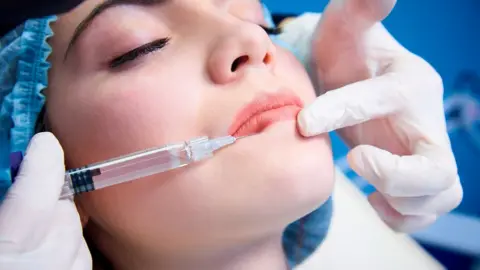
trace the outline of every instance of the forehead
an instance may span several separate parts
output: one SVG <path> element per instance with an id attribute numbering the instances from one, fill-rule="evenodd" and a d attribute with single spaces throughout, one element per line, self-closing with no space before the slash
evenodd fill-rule
<path id="1" fill-rule="evenodd" d="M 73 31 L 78 24 L 93 10 L 99 5 L 107 1 L 105 0 L 86 0 L 80 5 L 73 10 L 69 12 L 59 16 L 58 22 L 57 24 L 67 25 L 69 27 L 63 27 Z M 254 9 L 261 8 L 261 0 L 206 0 L 206 1 L 210 1 L 213 5 L 227 7 L 229 12 L 236 14 L 240 14 L 250 12 Z M 198 5 L 198 2 L 204 2 L 205 0 L 166 0 L 157 2 L 182 2 L 183 5 L 187 4 Z M 138 2 L 142 2 L 141 0 Z"/>
<path id="2" fill-rule="evenodd" d="M 49 42 L 54 49 L 53 52 L 53 57 L 62 54 L 65 50 L 68 43 L 76 28 L 85 17 L 98 5 L 106 1 L 102 0 L 87 0 L 80 5 L 74 9 L 65 14 L 59 15 L 57 21 L 52 24 L 52 28 L 54 35 L 49 41 Z"/>

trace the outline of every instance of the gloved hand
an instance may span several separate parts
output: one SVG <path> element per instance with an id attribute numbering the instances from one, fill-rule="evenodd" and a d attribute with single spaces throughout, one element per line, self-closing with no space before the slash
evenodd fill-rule
<path id="1" fill-rule="evenodd" d="M 18 175 L 0 207 L 0 269 L 25 270 L 37 269 L 42 270 L 92 270 L 91 256 L 84 240 L 79 215 L 72 200 L 59 200 L 60 193 L 63 185 L 65 172 L 63 152 L 56 138 L 50 133 L 40 133 L 33 138 L 27 150 L 26 156 L 22 164 Z"/>
<path id="2" fill-rule="evenodd" d="M 305 136 L 312 136 L 338 129 L 340 135 L 352 149 L 348 155 L 348 162 L 354 171 L 374 185 L 378 191 L 369 196 L 369 201 L 385 222 L 395 230 L 409 232 L 422 228 L 434 222 L 438 216 L 455 208 L 461 201 L 463 194 L 453 154 L 447 132 L 443 108 L 443 85 L 439 74 L 425 61 L 400 45 L 379 22 L 389 14 L 395 4 L 396 0 L 331 0 L 322 16 L 314 34 L 311 45 L 312 74 L 318 78 L 318 88 L 323 95 L 299 113 L 298 120 L 300 131 Z"/>

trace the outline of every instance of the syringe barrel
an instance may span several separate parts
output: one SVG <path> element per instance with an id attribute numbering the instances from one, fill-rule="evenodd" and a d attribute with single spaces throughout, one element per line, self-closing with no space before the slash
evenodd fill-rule
<path id="1" fill-rule="evenodd" d="M 212 151 L 208 143 L 210 138 L 206 137 L 201 137 L 189 141 L 176 144 L 167 145 L 160 148 L 151 149 L 135 153 L 103 162 L 96 163 L 85 167 L 67 171 L 65 178 L 65 183 L 63 188 L 61 197 L 64 198 L 77 194 L 91 191 L 118 184 L 185 166 L 193 162 L 201 160 L 212 156 Z"/>

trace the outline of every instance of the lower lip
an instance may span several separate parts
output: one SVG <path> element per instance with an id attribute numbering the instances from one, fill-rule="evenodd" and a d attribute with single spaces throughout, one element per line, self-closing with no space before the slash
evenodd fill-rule
<path id="1" fill-rule="evenodd" d="M 253 135 L 261 132 L 274 123 L 282 121 L 295 120 L 298 114 L 301 110 L 301 107 L 290 105 L 266 111 L 256 115 L 249 119 L 235 132 L 230 135 L 237 137 Z"/>

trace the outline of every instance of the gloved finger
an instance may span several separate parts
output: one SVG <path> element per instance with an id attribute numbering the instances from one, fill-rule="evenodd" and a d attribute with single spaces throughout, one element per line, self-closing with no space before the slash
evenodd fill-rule
<path id="1" fill-rule="evenodd" d="M 384 197 L 391 207 L 403 215 L 433 215 L 431 214 L 441 215 L 451 211 L 459 205 L 462 200 L 463 194 L 462 187 L 458 179 L 450 188 L 436 195 L 415 197 L 394 197 L 386 195 Z"/>
<path id="2" fill-rule="evenodd" d="M 313 61 L 313 66 L 317 72 L 319 86 L 316 87 L 324 91 L 338 88 L 348 84 L 370 78 L 376 71 L 380 69 L 379 64 L 371 61 L 366 61 L 367 50 L 372 44 L 368 44 L 369 37 L 375 32 L 387 32 L 383 29 L 377 31 L 373 31 L 374 25 L 384 28 L 378 22 L 387 16 L 394 7 L 396 0 L 331 0 L 325 10 L 322 16 L 315 35 L 312 40 L 312 48 L 311 52 Z M 382 42 L 390 38 L 387 36 L 382 36 Z"/>
<path id="3" fill-rule="evenodd" d="M 40 133 L 33 137 L 27 150 L 25 158 L 21 165 L 19 172 L 14 183 L 6 195 L 5 199 L 0 206 L 0 245 L 16 245 L 21 246 L 25 243 L 29 242 L 31 237 L 36 234 L 43 235 L 47 229 L 45 220 L 50 220 L 55 208 L 55 205 L 58 200 L 64 181 L 64 176 L 65 170 L 64 165 L 63 152 L 56 138 L 50 133 Z"/>
<path id="4" fill-rule="evenodd" d="M 437 217 L 436 215 L 425 215 L 421 216 L 409 215 L 403 215 L 391 207 L 388 202 L 382 194 L 378 192 L 373 192 L 368 198 L 369 202 L 376 211 L 382 220 L 391 228 L 396 231 L 408 233 L 413 232 L 426 227 L 432 224 L 436 221 Z"/>
<path id="5" fill-rule="evenodd" d="M 330 0 L 328 5 L 324 13 L 327 14 L 331 13 L 333 15 L 331 19 L 337 23 L 337 31 L 344 31 L 349 28 L 353 30 L 358 30 L 362 28 L 367 28 L 371 26 L 375 23 L 381 21 L 389 15 L 396 3 L 396 0 Z"/>
<path id="6" fill-rule="evenodd" d="M 348 155 L 348 161 L 352 169 L 359 175 L 369 181 L 378 191 L 393 197 L 417 197 L 422 196 L 435 195 L 451 187 L 457 179 L 457 174 L 442 166 L 430 158 L 419 155 L 402 156 L 394 155 L 387 151 L 370 145 L 360 145 L 351 150 Z"/>
<path id="7" fill-rule="evenodd" d="M 90 252 L 88 247 L 85 241 L 82 241 L 81 245 L 73 265 L 70 270 L 88 270 L 92 269 L 92 260 Z"/>
<path id="8" fill-rule="evenodd" d="M 408 98 L 404 95 L 410 91 L 403 91 L 404 87 L 394 73 L 388 73 L 381 76 L 347 85 L 338 89 L 330 91 L 320 96 L 311 104 L 306 107 L 299 113 L 297 118 L 299 130 L 302 135 L 307 137 L 362 123 L 372 119 L 377 118 L 400 111 L 407 103 Z"/>
<path id="9" fill-rule="evenodd" d="M 82 248 L 83 243 L 83 230 L 81 226 L 80 218 L 75 206 L 71 200 L 62 200 L 57 202 L 53 216 L 51 220 L 52 226 L 48 232 L 48 243 L 45 243 L 45 240 L 40 237 L 35 237 L 31 239 L 31 248 L 43 245 L 52 245 L 47 250 L 56 251 L 56 255 L 58 256 L 57 263 L 58 267 L 55 269 L 71 269 L 71 266 L 74 265 L 78 255 Z M 52 265 L 51 258 L 50 258 L 45 261 L 45 265 Z"/>
<path id="10" fill-rule="evenodd" d="M 19 256 L 23 259 L 10 259 L 11 263 L 16 266 L 7 269 L 32 269 L 33 264 L 36 269 L 71 269 L 79 253 L 83 240 L 82 231 L 78 215 L 75 208 L 70 200 L 62 200 L 57 202 L 51 222 L 52 225 L 46 234 L 44 239 L 39 242 L 40 236 L 35 235 L 18 250 L 10 249 L 0 250 L 0 254 L 5 255 L 4 257 L 0 256 L 0 263 L 7 263 L 8 258 L 14 258 L 14 256 Z"/>
<path id="11" fill-rule="evenodd" d="M 28 243 L 23 245 L 23 249 L 26 250 L 34 249 L 43 244 L 45 235 L 49 234 L 54 235 L 48 239 L 53 242 L 62 243 L 65 239 L 69 239 L 68 245 L 65 245 L 62 251 L 66 258 L 74 257 L 74 255 L 77 251 L 76 248 L 72 250 L 71 246 L 80 246 L 80 240 L 83 239 L 83 230 L 78 212 L 73 201 L 69 200 L 62 200 L 57 202 L 51 217 L 47 221 L 44 217 L 42 222 L 49 225 L 43 226 L 48 229 L 43 233 L 36 233 L 30 236 Z M 74 262 L 70 262 L 70 265 Z"/>

